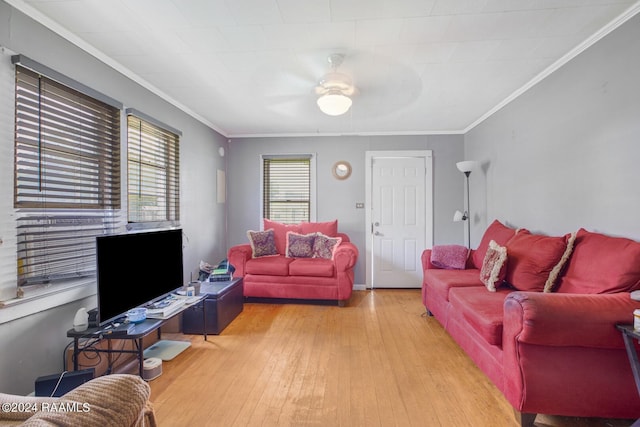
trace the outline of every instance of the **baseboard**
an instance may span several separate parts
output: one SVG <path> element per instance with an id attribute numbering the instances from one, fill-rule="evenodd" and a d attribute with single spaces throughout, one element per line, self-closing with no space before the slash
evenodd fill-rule
<path id="1" fill-rule="evenodd" d="M 354 284 L 353 286 L 353 290 L 362 291 L 367 289 L 365 284 Z"/>

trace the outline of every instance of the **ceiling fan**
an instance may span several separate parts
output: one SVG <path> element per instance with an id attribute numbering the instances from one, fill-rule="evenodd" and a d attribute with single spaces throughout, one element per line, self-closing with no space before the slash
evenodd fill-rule
<path id="1" fill-rule="evenodd" d="M 331 54 L 327 59 L 332 70 L 326 74 L 319 80 L 318 84 L 315 88 L 315 93 L 318 95 L 317 104 L 321 111 L 327 115 L 336 116 L 346 113 L 350 108 L 353 102 L 351 98 L 356 92 L 355 88 L 350 77 L 343 73 L 337 71 L 338 67 L 344 62 L 344 54 Z"/>
<path id="2" fill-rule="evenodd" d="M 317 129 L 317 115 L 318 109 L 330 117 L 336 117 L 349 112 L 349 120 L 374 120 L 382 115 L 395 114 L 415 100 L 422 89 L 421 78 L 413 68 L 372 52 L 352 50 L 340 53 L 325 50 L 296 52 L 290 56 L 283 57 L 273 67 L 263 68 L 257 67 L 254 75 L 255 91 L 263 94 L 266 108 L 278 114 L 298 120 L 302 127 L 307 126 Z M 357 111 L 352 105 L 357 102 Z"/>

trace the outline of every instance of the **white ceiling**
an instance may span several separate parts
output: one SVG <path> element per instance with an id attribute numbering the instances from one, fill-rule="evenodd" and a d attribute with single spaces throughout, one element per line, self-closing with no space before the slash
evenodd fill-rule
<path id="1" fill-rule="evenodd" d="M 244 136 L 348 134 L 419 134 L 464 132 L 640 10 L 637 0 L 121 0 L 6 0 L 11 4 L 230 138 Z M 349 112 L 339 117 L 326 116 L 317 109 L 313 88 L 328 68 L 327 57 L 333 52 L 347 55 L 339 70 L 350 75 L 359 91 Z"/>

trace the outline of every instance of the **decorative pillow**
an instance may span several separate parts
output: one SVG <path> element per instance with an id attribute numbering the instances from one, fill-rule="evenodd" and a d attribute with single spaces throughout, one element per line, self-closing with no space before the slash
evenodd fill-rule
<path id="1" fill-rule="evenodd" d="M 334 254 L 337 247 L 338 247 L 342 240 L 340 237 L 330 237 L 325 235 L 321 233 L 317 233 L 314 241 L 312 254 L 313 258 L 333 259 Z"/>
<path id="2" fill-rule="evenodd" d="M 551 273 L 561 260 L 567 248 L 568 236 L 554 237 L 532 234 L 526 230 L 519 232 L 506 243 L 508 253 L 507 270 L 505 280 L 517 290 L 542 292 L 548 287 L 553 288 Z"/>
<path id="3" fill-rule="evenodd" d="M 321 233 L 329 237 L 336 237 L 338 232 L 338 220 L 326 222 L 304 222 L 300 223 L 301 231 L 302 234 Z"/>
<path id="4" fill-rule="evenodd" d="M 286 254 L 287 236 L 287 232 L 292 231 L 296 233 L 303 233 L 299 224 L 286 224 L 275 221 L 270 220 L 265 218 L 263 221 L 263 230 L 274 229 L 274 234 L 276 247 L 279 254 L 284 255 Z"/>
<path id="5" fill-rule="evenodd" d="M 480 274 L 480 279 L 485 285 L 489 291 L 496 292 L 496 287 L 502 283 L 506 275 L 507 257 L 507 251 L 506 247 L 498 245 L 494 240 L 491 240 L 484 259 Z"/>
<path id="6" fill-rule="evenodd" d="M 431 255 L 431 264 L 438 268 L 447 269 L 465 269 L 469 251 L 467 247 L 459 245 L 437 245 L 432 248 Z"/>
<path id="7" fill-rule="evenodd" d="M 560 260 L 552 270 L 546 284 L 545 285 L 544 292 L 553 292 L 555 287 L 557 284 L 559 276 L 572 254 L 577 234 L 577 232 L 574 232 L 569 235 L 564 237 L 567 238 L 567 245 L 564 253 Z"/>
<path id="8" fill-rule="evenodd" d="M 313 248 L 316 234 L 314 233 L 304 235 L 289 231 L 287 235 L 286 257 L 293 258 L 311 258 L 313 255 Z"/>
<path id="9" fill-rule="evenodd" d="M 483 264 L 484 260 L 490 241 L 493 240 L 499 245 L 505 245 L 516 233 L 516 229 L 511 228 L 504 225 L 496 219 L 489 226 L 485 232 L 477 249 L 473 252 L 472 257 L 473 264 L 477 269 L 481 269 Z"/>
<path id="10" fill-rule="evenodd" d="M 252 254 L 253 258 L 278 255 L 278 252 L 275 244 L 274 233 L 273 229 L 262 231 L 254 231 L 250 230 L 246 232 L 249 239 L 252 250 Z"/>
<path id="11" fill-rule="evenodd" d="M 609 293 L 630 292 L 640 288 L 640 243 L 630 239 L 621 237 L 615 237 L 580 229 L 577 234 L 572 255 L 560 280 L 557 292 L 564 293 L 597 294 Z"/>

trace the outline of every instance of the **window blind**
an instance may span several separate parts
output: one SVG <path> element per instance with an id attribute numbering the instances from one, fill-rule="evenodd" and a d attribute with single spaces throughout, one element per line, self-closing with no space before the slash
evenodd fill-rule
<path id="1" fill-rule="evenodd" d="M 311 162 L 309 157 L 304 158 L 263 158 L 263 217 L 285 223 L 296 223 L 304 221 L 310 221 L 311 191 Z"/>
<path id="2" fill-rule="evenodd" d="M 95 274 L 95 236 L 115 231 L 120 203 L 120 110 L 23 67 L 16 65 L 15 118 L 15 166 L 14 205 L 17 215 L 17 240 L 18 284 L 23 285 L 50 282 L 71 277 L 87 277 Z"/>
<path id="3" fill-rule="evenodd" d="M 156 223 L 176 225 L 179 220 L 180 205 L 179 176 L 179 135 L 133 115 L 128 115 L 128 222 L 133 223 Z"/>

